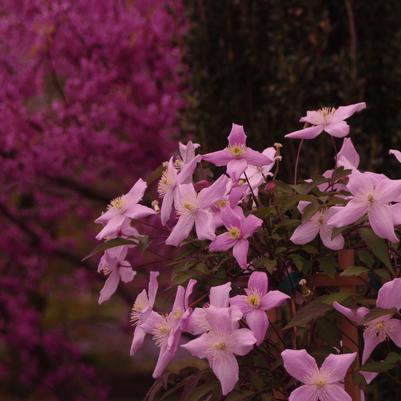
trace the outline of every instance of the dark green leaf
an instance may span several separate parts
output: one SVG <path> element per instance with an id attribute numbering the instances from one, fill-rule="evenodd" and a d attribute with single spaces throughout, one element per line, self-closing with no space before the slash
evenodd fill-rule
<path id="1" fill-rule="evenodd" d="M 369 269 L 365 267 L 361 266 L 351 266 L 349 267 L 348 267 L 339 275 L 344 276 L 358 276 L 369 271 Z"/>

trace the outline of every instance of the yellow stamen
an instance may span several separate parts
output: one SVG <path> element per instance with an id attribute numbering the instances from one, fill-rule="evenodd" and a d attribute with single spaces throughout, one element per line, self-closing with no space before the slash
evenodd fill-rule
<path id="1" fill-rule="evenodd" d="M 234 144 L 236 145 L 231 145 L 227 148 L 231 155 L 237 158 L 239 158 L 245 153 L 246 149 L 245 145 L 239 144 Z"/>
<path id="2" fill-rule="evenodd" d="M 218 200 L 215 204 L 215 206 L 219 208 L 223 208 L 227 206 L 229 203 L 230 202 L 226 199 L 220 199 L 222 200 Z"/>
<path id="3" fill-rule="evenodd" d="M 183 207 L 189 211 L 192 212 L 196 211 L 196 206 L 191 203 L 191 202 L 186 201 L 184 202 L 183 203 Z"/>
<path id="4" fill-rule="evenodd" d="M 373 194 L 369 193 L 368 196 L 368 202 L 372 204 L 374 201 L 374 199 Z"/>
<path id="5" fill-rule="evenodd" d="M 223 342 L 217 342 L 219 343 L 215 343 L 213 346 L 214 349 L 217 350 L 225 350 L 226 346 L 227 345 Z"/>
<path id="6" fill-rule="evenodd" d="M 113 208 L 118 209 L 120 210 L 124 208 L 124 198 L 123 196 L 119 196 L 111 201 L 108 207 L 109 208 Z"/>
<path id="7" fill-rule="evenodd" d="M 320 378 L 315 381 L 315 385 L 320 389 L 322 389 L 324 386 L 325 388 L 326 382 L 323 378 Z"/>
<path id="8" fill-rule="evenodd" d="M 241 232 L 239 228 L 234 226 L 235 227 L 231 227 L 228 231 L 229 237 L 235 240 L 239 239 L 241 235 Z"/>
<path id="9" fill-rule="evenodd" d="M 256 308 L 260 307 L 261 301 L 259 294 L 255 293 L 252 294 L 248 295 L 247 299 L 249 304 L 253 307 Z"/>

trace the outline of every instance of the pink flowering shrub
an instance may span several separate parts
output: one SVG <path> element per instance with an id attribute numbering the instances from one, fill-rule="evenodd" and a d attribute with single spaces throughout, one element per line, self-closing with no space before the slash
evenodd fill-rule
<path id="1" fill-rule="evenodd" d="M 243 126 L 233 124 L 226 148 L 203 155 L 201 146 L 193 143 L 179 144 L 179 152 L 165 163 L 158 184 L 158 197 L 150 197 L 148 206 L 141 200 L 145 192 L 153 193 L 140 178 L 128 193 L 111 201 L 107 211 L 96 220 L 102 227 L 97 238 L 105 240 L 94 252 L 105 252 L 99 265 L 106 278 L 106 285 L 119 266 L 120 277 L 109 291 L 107 297 L 134 278 L 135 274 L 150 275 L 148 287 L 137 296 L 132 307 L 133 340 L 130 354 L 136 357 L 148 336 L 159 350 L 153 376 L 157 380 L 145 399 L 162 399 L 180 392 L 182 399 L 201 400 L 245 400 L 340 401 L 363 400 L 371 382 L 379 374 L 387 374 L 396 381 L 401 359 L 401 290 L 399 242 L 401 219 L 401 180 L 393 180 L 382 174 L 362 170 L 357 152 L 348 136 L 351 127 L 344 121 L 366 107 L 365 102 L 354 105 L 310 111 L 300 120 L 306 124 L 303 129 L 286 137 L 301 139 L 297 159 L 294 164 L 294 183 L 279 181 L 282 145 L 277 143 L 260 153 L 249 146 Z M 171 269 L 168 289 L 177 284 L 175 299 L 168 313 L 158 301 L 159 277 L 157 264 L 152 264 L 150 273 L 142 268 L 130 273 L 129 280 L 124 280 L 127 255 L 139 248 L 144 252 L 154 240 L 161 248 L 176 247 L 176 253 L 169 263 Z M 297 175 L 302 146 L 324 131 L 335 138 L 342 144 L 339 152 L 334 138 L 327 145 L 334 145 L 333 169 L 318 176 L 301 180 Z M 142 226 L 153 220 L 159 212 L 165 230 L 145 236 Z M 104 258 L 116 249 L 117 260 L 107 265 Z M 355 255 L 346 267 L 342 261 L 345 255 Z M 103 302 L 103 289 L 98 302 Z"/>
<path id="2" fill-rule="evenodd" d="M 117 192 L 126 185 L 128 176 L 147 174 L 166 158 L 173 148 L 172 138 L 178 130 L 178 115 L 183 105 L 181 76 L 184 70 L 181 58 L 180 38 L 186 26 L 180 1 L 139 0 L 135 1 L 79 0 L 48 1 L 44 0 L 5 0 L 0 3 L 0 86 L 0 174 L 1 178 L 0 215 L 2 234 L 0 241 L 0 382 L 9 384 L 9 391 L 41 399 L 86 400 L 102 400 L 105 392 L 94 378 L 94 374 L 83 360 L 78 346 L 73 346 L 57 327 L 48 327 L 46 316 L 54 301 L 54 290 L 45 287 L 50 275 L 59 274 L 54 288 L 63 288 L 66 305 L 88 291 L 95 276 L 90 262 L 86 262 L 87 272 L 74 272 L 73 268 L 81 266 L 82 248 L 93 235 L 93 228 L 81 223 L 94 217 L 110 192 Z M 128 260 L 122 267 L 117 263 L 107 287 L 116 286 L 118 278 L 126 282 L 133 279 Z M 114 249 L 103 260 L 111 268 L 111 260 L 119 261 Z M 126 228 L 128 236 L 134 233 Z"/>

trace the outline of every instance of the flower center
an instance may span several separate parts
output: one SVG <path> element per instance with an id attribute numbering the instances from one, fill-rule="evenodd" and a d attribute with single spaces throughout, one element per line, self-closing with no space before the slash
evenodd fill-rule
<path id="1" fill-rule="evenodd" d="M 174 161 L 174 166 L 176 169 L 180 171 L 184 163 L 182 159 L 179 157 L 177 157 Z"/>
<path id="2" fill-rule="evenodd" d="M 105 266 L 102 268 L 102 272 L 104 276 L 106 276 L 110 274 L 111 273 L 111 269 L 107 266 Z"/>
<path id="3" fill-rule="evenodd" d="M 223 342 L 218 342 L 213 345 L 213 347 L 214 349 L 219 351 L 224 350 L 225 350 L 226 346 L 227 345 Z"/>
<path id="4" fill-rule="evenodd" d="M 375 329 L 379 332 L 383 331 L 385 327 L 383 321 L 380 321 L 376 323 L 374 327 L 375 327 Z"/>
<path id="5" fill-rule="evenodd" d="M 241 234 L 241 232 L 239 228 L 234 226 L 229 228 L 228 233 L 231 239 L 238 240 L 240 238 Z"/>
<path id="6" fill-rule="evenodd" d="M 192 213 L 196 211 L 196 207 L 193 203 L 186 201 L 184 202 L 183 203 L 183 208 L 187 210 Z"/>
<path id="7" fill-rule="evenodd" d="M 145 306 L 145 305 L 137 303 L 136 303 L 131 307 L 130 320 L 131 324 L 136 325 L 140 317 L 141 312 L 144 310 Z"/>
<path id="8" fill-rule="evenodd" d="M 315 381 L 314 385 L 315 384 L 318 389 L 320 389 L 324 388 L 326 384 L 326 380 L 320 377 Z"/>
<path id="9" fill-rule="evenodd" d="M 169 175 L 167 170 L 165 170 L 162 174 L 160 181 L 159 179 L 158 188 L 158 192 L 161 198 L 164 197 L 170 187 L 174 185 L 174 183 L 170 176 Z"/>
<path id="10" fill-rule="evenodd" d="M 324 107 L 318 110 L 323 119 L 326 124 L 329 117 L 337 110 L 333 107 Z"/>
<path id="11" fill-rule="evenodd" d="M 183 311 L 179 308 L 175 310 L 172 314 L 173 319 L 178 320 L 182 317 L 183 313 Z"/>
<path id="12" fill-rule="evenodd" d="M 249 304 L 254 308 L 258 308 L 259 307 L 261 303 L 261 299 L 259 294 L 255 293 L 248 295 L 247 299 Z"/>
<path id="13" fill-rule="evenodd" d="M 245 152 L 246 150 L 246 146 L 241 144 L 233 144 L 235 145 L 231 145 L 227 148 L 230 154 L 236 158 L 240 158 Z"/>
<path id="14" fill-rule="evenodd" d="M 161 325 L 154 330 L 153 335 L 153 339 L 156 345 L 160 347 L 164 344 L 165 344 L 167 338 L 169 334 L 171 329 L 166 322 L 166 323 Z"/>
<path id="15" fill-rule="evenodd" d="M 369 203 L 372 204 L 373 204 L 374 200 L 375 200 L 374 197 L 372 193 L 369 193 L 367 198 Z"/>
<path id="16" fill-rule="evenodd" d="M 124 207 L 124 198 L 123 196 L 119 196 L 111 201 L 108 207 L 109 208 L 114 208 L 120 210 L 122 210 Z"/>
<path id="17" fill-rule="evenodd" d="M 221 209 L 225 207 L 229 204 L 229 200 L 225 199 L 220 199 L 222 200 L 218 200 L 215 204 L 216 207 Z"/>
<path id="18" fill-rule="evenodd" d="M 318 220 L 319 224 L 322 225 L 323 225 L 325 221 L 324 217 L 325 216 L 321 214 Z"/>

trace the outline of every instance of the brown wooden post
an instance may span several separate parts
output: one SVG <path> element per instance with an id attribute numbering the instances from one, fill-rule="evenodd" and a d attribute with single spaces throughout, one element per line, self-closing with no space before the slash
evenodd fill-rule
<path id="1" fill-rule="evenodd" d="M 353 352 L 359 352 L 359 341 L 358 328 L 346 318 L 342 316 L 340 326 L 341 324 L 343 346 Z M 344 270 L 351 266 L 355 266 L 355 257 L 353 249 L 344 249 L 339 251 L 338 258 L 339 266 L 340 270 Z M 351 397 L 353 401 L 361 401 L 361 390 L 359 385 L 353 382 L 352 377 L 352 372 L 349 371 L 345 379 L 345 389 Z M 356 286 L 340 286 L 341 291 L 347 291 L 356 292 Z"/>

